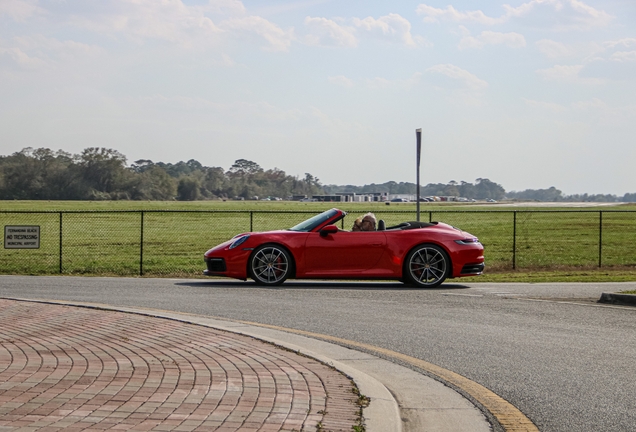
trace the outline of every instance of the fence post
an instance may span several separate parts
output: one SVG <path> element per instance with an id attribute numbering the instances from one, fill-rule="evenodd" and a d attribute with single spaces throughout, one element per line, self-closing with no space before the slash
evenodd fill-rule
<path id="1" fill-rule="evenodd" d="M 432 222 L 432 211 L 429 211 L 429 223 Z"/>
<path id="2" fill-rule="evenodd" d="M 250 232 L 253 232 L 253 211 L 250 211 Z"/>
<path id="3" fill-rule="evenodd" d="M 516 209 L 513 213 L 513 245 L 512 256 L 512 267 L 514 271 L 516 268 L 516 234 L 517 216 L 517 212 Z"/>
<path id="4" fill-rule="evenodd" d="M 140 276 L 143 276 L 143 256 L 144 234 L 144 211 L 141 211 L 140 220 L 140 255 L 139 272 Z"/>
<path id="5" fill-rule="evenodd" d="M 602 265 L 602 227 L 603 215 L 603 211 L 599 211 L 599 256 L 598 267 L 600 268 Z"/>
<path id="6" fill-rule="evenodd" d="M 63 271 L 62 256 L 63 251 L 62 247 L 63 233 L 62 235 L 63 229 L 63 212 L 60 211 L 59 214 L 59 272 L 61 275 Z"/>

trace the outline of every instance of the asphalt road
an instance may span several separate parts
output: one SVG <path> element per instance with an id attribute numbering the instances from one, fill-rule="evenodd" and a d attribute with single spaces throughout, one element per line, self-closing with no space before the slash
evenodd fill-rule
<path id="1" fill-rule="evenodd" d="M 0 296 L 45 299 L 58 299 L 155 308 L 252 321 L 326 334 L 379 346 L 425 360 L 456 372 L 487 387 L 519 408 L 543 431 L 631 431 L 636 427 L 636 382 L 633 371 L 636 354 L 636 308 L 595 304 L 601 293 L 636 288 L 636 283 L 612 284 L 485 284 L 464 280 L 432 290 L 416 290 L 392 283 L 364 283 L 288 282 L 280 288 L 260 288 L 249 282 L 202 280 L 0 276 Z"/>

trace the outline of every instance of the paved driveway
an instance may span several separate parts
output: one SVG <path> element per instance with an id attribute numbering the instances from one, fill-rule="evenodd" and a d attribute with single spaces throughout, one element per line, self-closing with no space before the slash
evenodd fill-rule
<path id="1" fill-rule="evenodd" d="M 601 293 L 636 288 L 636 283 L 614 284 L 484 284 L 477 283 L 447 284 L 437 290 L 416 290 L 389 283 L 288 283 L 277 289 L 260 288 L 250 283 L 212 280 L 128 279 L 0 276 L 0 296 L 64 299 L 157 308 L 252 321 L 326 334 L 379 346 L 425 360 L 461 374 L 487 387 L 517 406 L 544 431 L 570 431 L 633 430 L 636 418 L 633 402 L 636 398 L 636 385 L 633 378 L 633 363 L 636 356 L 636 308 L 598 305 L 595 301 Z"/>
<path id="2" fill-rule="evenodd" d="M 255 339 L 202 326 L 137 314 L 0 299 L 0 430 L 93 430 L 218 431 L 264 432 L 325 429 L 349 431 L 357 422 L 358 408 L 351 381 L 339 372 L 315 360 Z"/>

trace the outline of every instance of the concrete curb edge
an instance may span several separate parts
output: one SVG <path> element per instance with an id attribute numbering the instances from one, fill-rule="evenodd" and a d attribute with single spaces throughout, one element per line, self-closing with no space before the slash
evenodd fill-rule
<path id="1" fill-rule="evenodd" d="M 636 295 L 631 294 L 609 293 L 603 293 L 598 301 L 600 303 L 616 304 L 625 305 L 636 306 Z"/>

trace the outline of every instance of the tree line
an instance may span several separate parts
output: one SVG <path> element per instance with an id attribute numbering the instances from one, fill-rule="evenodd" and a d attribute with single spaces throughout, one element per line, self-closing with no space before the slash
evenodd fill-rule
<path id="1" fill-rule="evenodd" d="M 215 199 L 252 199 L 260 197 L 276 197 L 285 198 L 295 195 L 332 195 L 338 193 L 354 193 L 359 194 L 383 192 L 390 194 L 416 194 L 415 183 L 390 181 L 382 184 L 374 183 L 362 186 L 348 185 L 323 185 L 318 178 L 306 172 L 304 178 L 288 175 L 282 170 L 277 168 L 265 170 L 255 162 L 244 159 L 237 160 L 227 171 L 220 167 L 208 167 L 193 159 L 172 164 L 143 159 L 136 161 L 129 166 L 124 155 L 113 149 L 90 147 L 75 155 L 60 150 L 55 151 L 45 148 L 27 148 L 8 156 L 0 156 L 0 200 L 180 200 L 185 201 Z M 486 178 L 477 178 L 474 184 L 467 182 L 431 183 L 420 187 L 421 196 L 459 196 L 476 200 L 493 199 L 497 200 L 508 199 L 562 202 L 573 201 L 624 202 L 636 202 L 636 193 L 629 193 L 622 196 L 598 194 L 566 195 L 556 188 L 506 192 L 502 186 Z"/>
<path id="2" fill-rule="evenodd" d="M 307 173 L 303 179 L 289 175 L 277 168 L 265 170 L 256 163 L 245 159 L 239 159 L 226 171 L 220 167 L 208 167 L 195 160 L 181 161 L 176 164 L 139 160 L 127 167 L 125 155 L 113 149 L 90 147 L 75 155 L 60 150 L 55 152 L 46 148 L 26 148 L 9 156 L 0 156 L 0 199 L 5 200 L 179 200 L 187 201 L 222 198 L 249 199 L 266 196 L 287 197 L 291 195 L 310 195 L 323 193 L 319 179 Z"/>
<path id="3" fill-rule="evenodd" d="M 451 196 L 464 197 L 470 199 L 494 199 L 499 200 L 505 198 L 506 192 L 502 186 L 488 179 L 478 178 L 475 184 L 463 181 L 458 183 L 452 179 L 448 184 L 437 183 L 435 184 L 431 183 L 420 187 L 420 194 L 422 197 L 431 196 Z M 351 185 L 343 186 L 329 185 L 324 187 L 325 191 L 330 194 L 334 193 L 349 192 L 354 192 L 360 194 L 378 192 L 383 192 L 391 194 L 405 194 L 416 195 L 416 184 L 407 182 L 402 182 L 398 183 L 391 181 L 381 184 L 373 184 L 362 186 L 355 186 Z"/>

